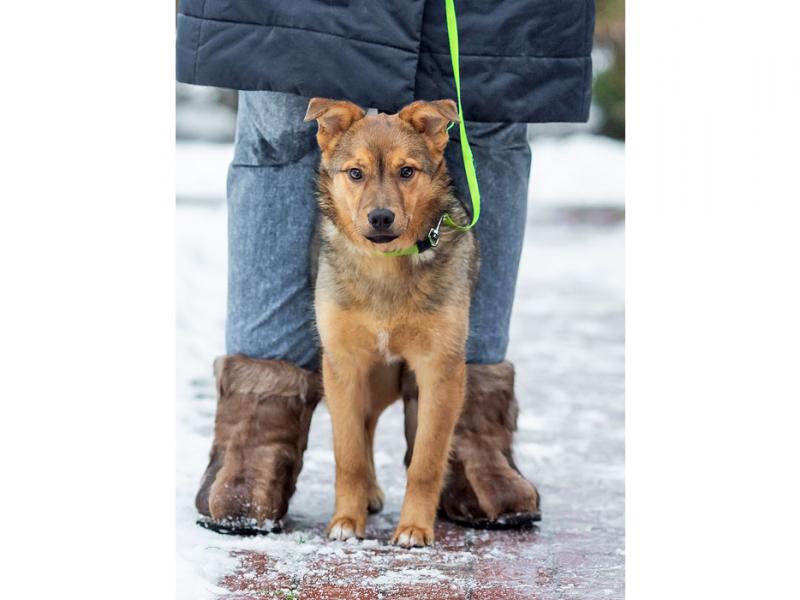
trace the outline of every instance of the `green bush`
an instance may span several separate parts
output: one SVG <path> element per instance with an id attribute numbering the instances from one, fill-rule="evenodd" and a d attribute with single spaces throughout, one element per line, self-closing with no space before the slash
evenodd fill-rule
<path id="1" fill-rule="evenodd" d="M 625 7 L 624 0 L 597 0 L 597 12 L 595 34 L 595 46 L 609 49 L 613 58 L 611 65 L 606 69 L 596 75 L 593 86 L 593 96 L 595 104 L 602 110 L 603 116 L 600 132 L 614 138 L 625 139 Z"/>

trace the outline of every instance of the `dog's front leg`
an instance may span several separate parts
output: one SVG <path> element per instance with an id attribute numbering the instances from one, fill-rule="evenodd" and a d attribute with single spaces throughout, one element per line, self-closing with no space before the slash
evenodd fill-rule
<path id="1" fill-rule="evenodd" d="M 393 535 L 392 542 L 405 547 L 429 545 L 434 541 L 433 529 L 453 431 L 464 401 L 466 370 L 463 356 L 451 357 L 436 357 L 426 360 L 408 361 L 415 372 L 419 390 L 418 425 L 411 463 L 408 468 L 406 492 L 398 526 Z"/>
<path id="2" fill-rule="evenodd" d="M 344 540 L 354 537 L 364 537 L 367 514 L 367 496 L 368 470 L 364 421 L 368 387 L 368 370 L 362 362 L 349 357 L 333 358 L 327 353 L 323 353 L 323 377 L 326 401 L 332 420 L 336 469 L 335 482 L 335 512 L 325 532 L 331 539 Z"/>

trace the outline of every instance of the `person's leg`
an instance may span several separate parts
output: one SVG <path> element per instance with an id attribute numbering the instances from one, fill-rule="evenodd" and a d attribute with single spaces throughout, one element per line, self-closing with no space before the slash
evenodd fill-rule
<path id="1" fill-rule="evenodd" d="M 514 367 L 505 360 L 508 343 L 510 319 L 525 228 L 531 155 L 524 124 L 494 124 L 466 123 L 482 197 L 481 215 L 475 231 L 480 245 L 481 263 L 477 285 L 471 302 L 470 333 L 467 345 L 467 389 L 464 407 L 453 437 L 453 451 L 449 466 L 450 472 L 441 497 L 441 512 L 451 519 L 468 525 L 489 526 L 511 526 L 525 524 L 539 518 L 539 498 L 536 488 L 519 474 L 512 457 L 513 434 L 516 428 L 517 403 L 514 397 Z M 469 199 L 457 130 L 455 126 L 445 155 L 460 198 Z M 416 412 L 416 392 L 412 385 L 403 385 L 407 418 Z"/>
<path id="2" fill-rule="evenodd" d="M 470 331 L 467 347 L 467 363 L 494 364 L 505 360 L 509 336 L 509 326 L 526 223 L 528 187 L 531 159 L 531 153 L 526 134 L 526 124 L 500 124 L 466 123 L 482 197 L 481 214 L 475 230 L 479 242 L 481 263 L 476 289 L 471 302 L 470 319 Z M 455 126 L 446 153 L 447 162 L 460 198 L 470 204 L 457 129 Z"/>
<path id="3" fill-rule="evenodd" d="M 235 155 L 228 175 L 228 243 L 229 247 L 228 302 L 226 329 L 226 350 L 228 354 L 242 354 L 264 359 L 282 359 L 312 371 L 318 368 L 319 352 L 313 320 L 313 291 L 310 284 L 310 262 L 309 251 L 317 215 L 314 185 L 314 176 L 319 154 L 315 138 L 315 124 L 302 122 L 309 99 L 293 95 L 270 92 L 241 92 L 239 106 Z"/>
<path id="4" fill-rule="evenodd" d="M 467 128 L 481 191 L 481 216 L 474 230 L 480 244 L 481 266 L 470 312 L 470 332 L 467 344 L 467 363 L 493 364 L 505 361 L 508 345 L 508 330 L 516 285 L 528 204 L 528 178 L 531 166 L 531 151 L 526 134 L 526 124 L 468 123 Z M 469 205 L 469 196 L 457 127 L 453 127 L 450 142 L 445 153 L 448 167 L 458 194 Z"/>
<path id="5" fill-rule="evenodd" d="M 297 96 L 270 92 L 240 92 L 235 151 L 228 178 L 228 230 L 229 262 L 226 355 L 214 363 L 219 396 L 211 457 L 196 499 L 198 511 L 231 530 L 264 525 L 265 519 L 278 520 L 285 514 L 301 467 L 311 416 L 322 392 L 317 371 L 319 351 L 313 320 L 313 295 L 310 279 L 310 247 L 317 214 L 313 179 L 318 157 L 313 124 L 303 123 L 308 100 Z"/>

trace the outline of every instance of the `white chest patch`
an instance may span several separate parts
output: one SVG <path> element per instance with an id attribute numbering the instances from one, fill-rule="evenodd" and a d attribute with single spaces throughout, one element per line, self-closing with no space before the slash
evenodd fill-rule
<path id="1" fill-rule="evenodd" d="M 399 360 L 400 360 L 400 356 L 392 354 L 389 350 L 389 332 L 382 330 L 378 332 L 376 337 L 377 341 L 377 349 L 379 354 L 383 355 L 386 364 L 390 364 Z"/>

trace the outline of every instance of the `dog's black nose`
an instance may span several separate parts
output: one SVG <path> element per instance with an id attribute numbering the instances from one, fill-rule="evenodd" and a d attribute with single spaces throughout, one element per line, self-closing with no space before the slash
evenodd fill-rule
<path id="1" fill-rule="evenodd" d="M 390 210 L 383 208 L 372 210 L 368 215 L 368 219 L 373 228 L 377 231 L 383 231 L 388 230 L 394 221 L 395 217 L 394 213 Z"/>

